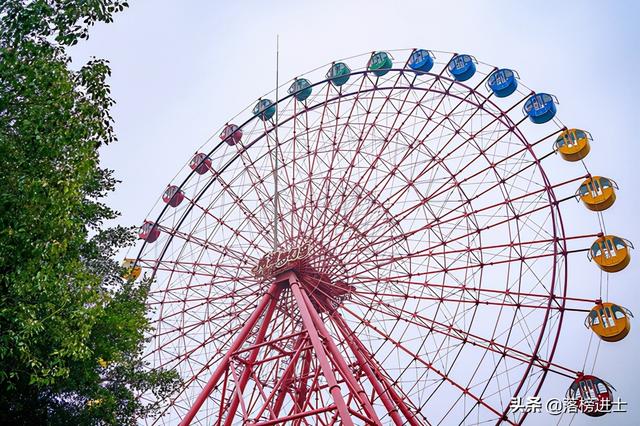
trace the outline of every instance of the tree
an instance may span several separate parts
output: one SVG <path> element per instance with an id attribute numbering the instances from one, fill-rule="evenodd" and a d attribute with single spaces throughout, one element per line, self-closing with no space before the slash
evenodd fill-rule
<path id="1" fill-rule="evenodd" d="M 134 424 L 137 417 L 153 414 L 157 404 L 143 401 L 160 401 L 169 396 L 179 383 L 174 372 L 147 371 L 142 356 L 145 332 L 149 329 L 145 301 L 150 283 L 125 281 L 121 277 L 123 271 L 113 259 L 117 250 L 133 242 L 133 229 L 104 225 L 119 214 L 100 201 L 116 186 L 112 171 L 100 167 L 98 148 L 116 141 L 110 109 L 114 103 L 106 79 L 111 75 L 108 61 L 95 59 L 72 71 L 66 48 L 88 37 L 89 28 L 97 22 L 111 22 L 114 13 L 123 10 L 128 4 L 116 0 L 4 0 L 0 2 L 0 424 Z"/>

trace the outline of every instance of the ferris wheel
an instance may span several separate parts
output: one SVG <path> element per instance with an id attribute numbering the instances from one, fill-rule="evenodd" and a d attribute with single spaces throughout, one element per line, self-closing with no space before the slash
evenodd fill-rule
<path id="1" fill-rule="evenodd" d="M 584 341 L 590 334 L 610 343 L 623 339 L 630 330 L 630 310 L 606 298 L 606 286 L 585 285 L 580 297 L 568 296 L 570 262 L 586 267 L 587 260 L 607 273 L 620 272 L 630 261 L 631 242 L 605 231 L 602 212 L 614 204 L 618 187 L 612 178 L 591 174 L 583 164 L 593 142 L 589 131 L 565 126 L 556 117 L 558 101 L 553 95 L 526 89 L 516 71 L 487 65 L 469 55 L 414 49 L 371 53 L 332 63 L 290 81 L 229 121 L 189 161 L 140 229 L 142 246 L 136 259 L 127 259 L 131 280 L 142 273 L 153 281 L 149 296 L 154 330 L 145 357 L 151 368 L 175 369 L 183 383 L 171 400 L 162 402 L 163 415 L 146 421 L 150 424 L 287 425 L 521 424 L 529 412 L 512 410 L 513 398 L 536 397 L 550 374 L 564 378 L 567 395 L 585 416 L 605 415 L 614 396 L 614 387 L 583 366 L 554 363 L 562 322 L 585 323 Z M 595 218 L 590 232 L 572 232 L 572 220 L 566 220 L 567 211 Z M 586 206 L 576 213 L 576 199 Z"/>

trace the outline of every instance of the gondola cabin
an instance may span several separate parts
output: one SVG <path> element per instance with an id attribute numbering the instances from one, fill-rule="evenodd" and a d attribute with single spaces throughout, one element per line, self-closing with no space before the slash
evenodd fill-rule
<path id="1" fill-rule="evenodd" d="M 616 199 L 616 194 L 615 192 L 618 188 L 617 184 L 612 180 L 608 178 L 599 176 L 593 176 L 583 181 L 576 193 L 576 196 L 579 196 L 584 205 L 590 210 L 595 211 L 602 211 L 607 209 L 613 205 Z"/>
<path id="2" fill-rule="evenodd" d="M 411 55 L 408 63 L 409 67 L 415 71 L 428 72 L 433 68 L 434 64 L 434 57 L 430 51 L 423 49 L 416 49 Z"/>
<path id="3" fill-rule="evenodd" d="M 544 93 L 539 93 L 531 96 L 525 103 L 523 109 L 524 113 L 528 116 L 531 121 L 536 124 L 542 124 L 551 120 L 557 112 L 557 106 L 556 108 L 557 99 L 551 95 Z"/>
<path id="4" fill-rule="evenodd" d="M 243 134 L 242 130 L 238 126 L 234 124 L 227 124 L 219 136 L 221 140 L 225 141 L 227 144 L 232 146 L 240 142 Z"/>
<path id="5" fill-rule="evenodd" d="M 297 101 L 303 102 L 311 95 L 312 91 L 311 83 L 307 79 L 303 78 L 296 78 L 295 80 L 289 88 L 288 93 L 294 96 Z"/>
<path id="6" fill-rule="evenodd" d="M 345 63 L 341 62 L 338 62 L 333 64 L 327 73 L 326 78 L 330 80 L 333 85 L 338 87 L 344 85 L 349 79 L 351 71 L 349 67 Z"/>
<path id="7" fill-rule="evenodd" d="M 621 340 L 627 336 L 630 330 L 630 319 L 634 316 L 628 309 L 612 303 L 604 302 L 593 307 L 585 320 L 585 325 L 589 328 L 599 337 L 603 340 L 609 342 L 616 342 Z"/>
<path id="8" fill-rule="evenodd" d="M 156 241 L 160 235 L 160 230 L 153 222 L 145 221 L 143 225 L 141 226 L 139 234 L 139 238 L 149 243 L 152 243 Z"/>
<path id="9" fill-rule="evenodd" d="M 384 52 L 374 52 L 369 60 L 368 66 L 368 70 L 374 73 L 378 77 L 384 76 L 391 69 L 393 64 L 392 59 L 388 53 Z"/>
<path id="10" fill-rule="evenodd" d="M 554 146 L 556 151 L 559 152 L 563 159 L 573 162 L 582 160 L 590 153 L 590 142 L 592 138 L 589 132 L 578 129 L 566 129 L 560 133 L 555 142 Z"/>
<path id="11" fill-rule="evenodd" d="M 592 245 L 588 253 L 588 258 L 596 263 L 600 269 L 606 272 L 618 272 L 627 267 L 630 262 L 630 249 L 634 247 L 631 242 L 625 239 L 611 235 L 606 235 L 598 238 Z"/>
<path id="12" fill-rule="evenodd" d="M 135 259 L 125 258 L 122 263 L 123 270 L 122 277 L 126 280 L 134 280 L 138 279 L 141 274 L 142 270 L 140 266 L 135 265 Z"/>
<path id="13" fill-rule="evenodd" d="M 490 74 L 487 84 L 496 97 L 503 98 L 508 96 L 515 92 L 518 85 L 515 71 L 508 69 L 499 69 Z"/>
<path id="14" fill-rule="evenodd" d="M 611 385 L 599 378 L 591 375 L 586 375 L 580 374 L 570 386 L 567 392 L 567 398 L 576 402 L 578 409 L 588 416 L 594 417 L 598 417 L 606 414 L 610 411 L 611 403 L 613 399 L 613 388 Z"/>
<path id="15" fill-rule="evenodd" d="M 190 163 L 190 168 L 200 175 L 207 173 L 211 169 L 212 163 L 211 159 L 206 154 L 202 153 L 196 153 L 192 159 Z"/>
<path id="16" fill-rule="evenodd" d="M 259 116 L 263 121 L 267 121 L 271 119 L 275 114 L 276 108 L 272 101 L 268 99 L 260 99 L 254 107 L 253 112 L 254 116 Z"/>
<path id="17" fill-rule="evenodd" d="M 457 55 L 452 58 L 448 65 L 448 71 L 453 77 L 457 81 L 462 82 L 470 79 L 474 75 L 476 71 L 476 67 L 475 63 L 474 58 L 469 55 L 465 54 L 460 54 L 462 55 Z"/>
<path id="18" fill-rule="evenodd" d="M 98 399 L 92 399 L 87 401 L 87 407 L 96 407 L 101 405 L 103 401 L 101 398 L 96 398 Z"/>
<path id="19" fill-rule="evenodd" d="M 184 199 L 184 194 L 176 185 L 172 185 L 167 188 L 163 194 L 162 198 L 165 203 L 172 207 L 176 207 L 181 204 Z"/>

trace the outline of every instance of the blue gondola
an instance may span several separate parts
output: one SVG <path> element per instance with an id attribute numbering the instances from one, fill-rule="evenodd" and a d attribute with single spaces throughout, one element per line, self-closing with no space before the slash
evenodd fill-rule
<path id="1" fill-rule="evenodd" d="M 517 88 L 518 83 L 517 82 L 516 74 L 513 70 L 507 69 L 499 69 L 492 73 L 489 78 L 487 83 L 489 87 L 497 97 L 502 98 L 506 97 L 512 94 Z"/>
<path id="2" fill-rule="evenodd" d="M 339 62 L 333 64 L 327 73 L 326 78 L 330 79 L 332 84 L 336 86 L 341 86 L 346 83 L 349 79 L 351 71 L 349 67 L 343 62 Z"/>
<path id="3" fill-rule="evenodd" d="M 432 68 L 434 64 L 434 58 L 431 52 L 427 50 L 423 49 L 418 49 L 413 52 L 410 57 L 409 62 L 409 67 L 414 70 L 424 72 L 429 72 Z"/>
<path id="4" fill-rule="evenodd" d="M 540 124 L 547 122 L 553 118 L 557 111 L 556 105 L 557 101 L 554 96 L 544 93 L 539 93 L 531 96 L 526 102 L 523 108 L 523 110 L 533 123 Z"/>
<path id="5" fill-rule="evenodd" d="M 453 76 L 455 80 L 460 82 L 465 81 L 471 78 L 476 72 L 476 68 L 474 60 L 471 56 L 466 54 L 454 56 L 449 63 L 448 68 L 449 73 Z"/>
<path id="6" fill-rule="evenodd" d="M 267 99 L 260 99 L 253 109 L 253 114 L 260 117 L 264 122 L 271 119 L 275 113 L 275 106 L 271 100 Z"/>
<path id="7" fill-rule="evenodd" d="M 311 83 L 307 79 L 303 78 L 297 78 L 293 83 L 288 90 L 288 93 L 293 95 L 297 100 L 301 102 L 307 99 L 311 95 L 312 91 Z"/>

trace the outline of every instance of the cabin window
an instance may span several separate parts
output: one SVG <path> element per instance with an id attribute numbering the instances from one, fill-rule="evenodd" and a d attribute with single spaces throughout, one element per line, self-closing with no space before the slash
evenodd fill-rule
<path id="1" fill-rule="evenodd" d="M 618 306 L 617 305 L 613 305 L 611 308 L 615 318 L 618 319 L 622 319 L 626 317 L 626 315 L 624 311 Z"/>
<path id="2" fill-rule="evenodd" d="M 604 382 L 600 381 L 596 383 L 598 395 L 599 393 L 600 395 L 604 394 L 608 394 L 608 390 Z"/>
<path id="3" fill-rule="evenodd" d="M 613 187 L 613 184 L 610 179 L 602 177 L 601 179 L 600 177 L 600 182 L 602 186 L 606 188 L 607 187 Z"/>
<path id="4" fill-rule="evenodd" d="M 622 239 L 618 237 L 614 237 L 613 240 L 614 246 L 615 244 L 616 249 L 621 249 L 626 248 L 626 243 Z"/>
<path id="5" fill-rule="evenodd" d="M 584 196 L 588 194 L 589 193 L 589 189 L 588 189 L 587 185 L 583 184 L 579 187 L 579 194 L 582 196 Z"/>
<path id="6" fill-rule="evenodd" d="M 543 101 L 541 96 L 540 95 L 536 95 L 532 100 L 532 105 L 535 110 L 538 110 L 543 108 Z"/>
<path id="7" fill-rule="evenodd" d="M 495 73 L 495 83 L 498 84 L 504 84 L 507 80 L 506 72 L 504 71 L 499 71 Z"/>

